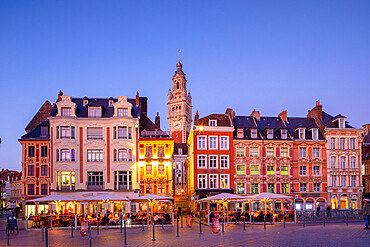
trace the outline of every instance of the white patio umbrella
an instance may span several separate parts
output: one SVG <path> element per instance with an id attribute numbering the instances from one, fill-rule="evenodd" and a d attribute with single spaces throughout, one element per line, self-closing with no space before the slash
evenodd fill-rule
<path id="1" fill-rule="evenodd" d="M 52 202 L 57 201 L 55 202 L 62 201 L 76 201 L 76 199 L 62 195 L 49 195 L 51 196 L 41 197 L 36 199 L 28 200 L 26 201 L 29 202 Z"/>
<path id="2" fill-rule="evenodd" d="M 147 195 L 128 199 L 135 202 L 143 202 L 158 201 L 173 200 L 173 198 L 171 197 L 162 196 L 160 195 L 149 194 Z"/>
<path id="3" fill-rule="evenodd" d="M 267 200 L 280 199 L 292 199 L 292 196 L 288 196 L 280 194 L 268 193 L 261 193 L 259 194 L 246 196 L 245 198 L 247 199 L 254 200 L 264 200 L 269 199 Z"/>
<path id="4" fill-rule="evenodd" d="M 128 199 L 124 198 L 111 194 L 102 194 L 94 196 L 93 196 L 81 199 L 84 201 L 116 201 L 128 201 Z"/>
<path id="5" fill-rule="evenodd" d="M 218 201 L 222 200 L 223 201 L 227 200 L 230 201 L 235 201 L 246 200 L 246 197 L 244 196 L 239 195 L 235 194 L 225 193 L 220 193 L 220 194 L 213 196 L 205 198 L 198 200 L 198 202 L 203 202 Z"/>

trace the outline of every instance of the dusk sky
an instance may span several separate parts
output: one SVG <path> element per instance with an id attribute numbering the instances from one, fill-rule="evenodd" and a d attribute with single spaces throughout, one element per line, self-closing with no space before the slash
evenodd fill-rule
<path id="1" fill-rule="evenodd" d="M 277 116 L 282 110 L 288 110 L 288 116 L 306 116 L 308 110 L 315 106 L 315 101 L 319 99 L 325 111 L 332 115 L 340 113 L 345 116 L 351 125 L 358 127 L 370 122 L 369 94 L 370 86 L 370 1 L 177 1 L 0 1 L 0 117 L 0 167 L 21 170 L 21 146 L 18 140 L 25 132 L 25 127 L 46 100 L 55 103 L 59 90 L 73 97 L 116 97 L 122 95 L 133 98 L 138 90 L 140 95 L 148 97 L 148 109 L 151 120 L 159 112 L 163 129 L 169 130 L 167 119 L 167 95 L 176 66 L 180 48 L 183 71 L 187 74 L 188 86 L 193 98 L 193 116 L 198 109 L 200 117 L 213 113 L 224 113 L 227 107 L 234 109 L 237 115 L 249 115 L 255 109 L 265 116 Z"/>

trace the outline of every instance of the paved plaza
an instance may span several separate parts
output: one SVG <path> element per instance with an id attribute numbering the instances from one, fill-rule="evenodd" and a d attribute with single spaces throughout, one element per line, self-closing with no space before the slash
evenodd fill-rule
<path id="1" fill-rule="evenodd" d="M 321 224 L 309 223 L 304 228 L 302 224 L 290 224 L 284 229 L 282 225 L 268 225 L 265 231 L 262 225 L 247 225 L 246 230 L 243 232 L 243 225 L 225 225 L 225 233 L 212 233 L 211 228 L 207 226 L 202 225 L 203 234 L 199 234 L 199 225 L 195 224 L 192 228 L 180 228 L 180 236 L 176 238 L 176 227 L 165 227 L 164 231 L 160 226 L 156 227 L 155 236 L 156 240 L 152 242 L 153 234 L 152 228 L 146 228 L 144 232 L 139 228 L 127 229 L 127 246 L 370 246 L 370 230 L 363 230 L 363 223 L 358 222 L 347 225 L 337 223 L 327 224 L 325 227 Z M 79 234 L 79 230 L 74 232 L 74 236 L 72 239 L 70 230 L 53 230 L 49 232 L 49 246 L 89 246 L 89 237 L 83 237 Z M 97 229 L 92 229 L 92 246 L 124 246 L 124 234 L 118 229 L 100 229 L 100 233 L 97 237 Z M 10 238 L 10 246 L 45 246 L 45 242 L 42 242 L 41 231 L 28 231 L 22 230 L 17 233 L 11 233 Z M 0 246 L 6 246 L 6 235 L 4 231 L 0 231 Z"/>

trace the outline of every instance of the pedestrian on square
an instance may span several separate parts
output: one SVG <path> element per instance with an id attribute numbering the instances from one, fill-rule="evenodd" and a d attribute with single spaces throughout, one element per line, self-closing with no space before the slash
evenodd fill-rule
<path id="1" fill-rule="evenodd" d="M 370 200 L 368 199 L 364 199 L 365 203 L 363 209 L 363 213 L 365 220 L 365 228 L 363 229 L 369 229 L 370 221 Z"/>
<path id="2" fill-rule="evenodd" d="M 317 206 L 317 216 L 321 215 L 320 214 L 320 206 Z"/>

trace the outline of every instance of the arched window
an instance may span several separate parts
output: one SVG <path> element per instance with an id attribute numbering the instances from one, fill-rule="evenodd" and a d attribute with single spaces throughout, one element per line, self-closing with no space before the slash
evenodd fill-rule
<path id="1" fill-rule="evenodd" d="M 177 89 L 179 89 L 179 82 L 177 80 L 177 84 L 175 85 L 177 85 Z"/>

